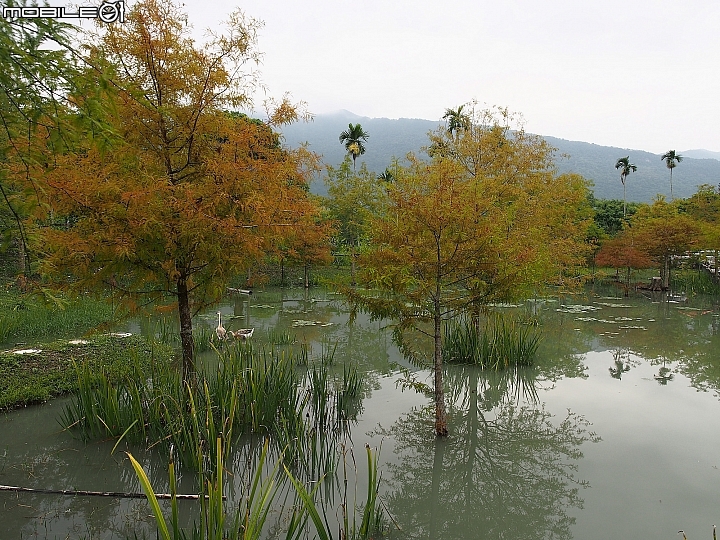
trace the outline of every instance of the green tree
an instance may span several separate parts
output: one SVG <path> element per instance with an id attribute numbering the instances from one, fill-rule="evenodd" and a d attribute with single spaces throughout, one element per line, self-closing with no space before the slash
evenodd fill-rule
<path id="1" fill-rule="evenodd" d="M 363 143 L 369 138 L 369 134 L 364 131 L 359 123 L 355 124 L 350 123 L 349 128 L 341 133 L 339 137 L 339 141 L 344 144 L 346 151 L 352 156 L 353 162 L 353 168 L 355 168 L 355 162 L 357 157 L 365 153 L 365 148 Z"/>
<path id="2" fill-rule="evenodd" d="M 384 172 L 378 175 L 377 174 L 377 179 L 383 182 L 389 183 L 393 182 L 395 178 L 393 174 L 387 167 Z"/>
<path id="3" fill-rule="evenodd" d="M 621 181 L 623 185 L 624 202 L 623 207 L 623 217 L 626 217 L 627 213 L 626 188 L 626 180 L 629 174 L 637 170 L 637 166 L 629 163 L 629 156 L 618 159 L 615 165 L 616 169 L 620 170 L 620 175 Z"/>
<path id="4" fill-rule="evenodd" d="M 364 162 L 358 172 L 351 168 L 350 159 L 347 155 L 338 168 L 327 166 L 327 175 L 324 180 L 328 188 L 328 196 L 324 203 L 328 211 L 328 216 L 330 220 L 334 221 L 337 227 L 336 245 L 348 254 L 351 267 L 351 284 L 356 284 L 356 267 L 358 254 L 368 235 L 368 227 L 372 217 L 379 215 L 382 211 L 385 198 L 384 191 L 373 173 L 369 172 Z"/>
<path id="5" fill-rule="evenodd" d="M 713 250 L 714 267 L 712 272 L 716 279 L 720 279 L 720 189 L 710 185 L 705 184 L 698 187 L 697 192 L 691 197 L 681 202 L 680 210 L 688 213 L 696 222 L 702 230 L 701 245 L 703 249 L 708 249 Z"/>
<path id="6" fill-rule="evenodd" d="M 661 156 L 661 160 L 664 160 L 668 169 L 670 170 L 670 197 L 671 203 L 674 199 L 673 194 L 672 180 L 673 170 L 683 159 L 683 155 L 677 154 L 675 150 L 670 150 Z"/>
<path id="7" fill-rule="evenodd" d="M 563 268 L 584 263 L 584 237 L 588 223 L 582 210 L 587 193 L 586 181 L 577 175 L 557 176 L 552 165 L 552 149 L 542 138 L 526 134 L 521 126 L 511 126 L 505 111 L 495 111 L 472 111 L 469 129 L 453 134 L 442 128 L 431 135 L 431 144 L 448 150 L 434 153 L 429 163 L 410 156 L 410 165 L 396 176 L 396 181 L 388 187 L 388 208 L 384 214 L 373 219 L 368 247 L 362 255 L 361 281 L 372 289 L 372 293 L 351 289 L 344 291 L 356 307 L 369 311 L 374 317 L 394 319 L 395 337 L 409 351 L 403 336 L 408 332 L 419 332 L 433 340 L 432 368 L 434 375 L 435 433 L 444 437 L 448 432 L 443 385 L 442 320 L 490 303 L 525 296 L 548 280 L 563 281 Z M 482 163 L 476 157 L 482 152 Z"/>
<path id="8" fill-rule="evenodd" d="M 613 237 L 623 230 L 624 218 L 624 202 L 616 199 L 596 199 L 593 195 L 589 199 L 589 203 L 594 212 L 593 220 L 606 236 Z M 627 212 L 631 217 L 637 210 L 639 204 L 631 202 L 627 207 Z"/>
<path id="9" fill-rule="evenodd" d="M 74 125 L 62 121 L 68 117 L 57 113 L 70 105 L 68 98 L 75 87 L 78 70 L 72 45 L 78 27 L 48 18 L 2 18 L 0 20 L 0 196 L 1 201 L 0 218 L 2 225 L 0 240 L 5 248 L 12 244 L 18 247 L 18 270 L 21 278 L 29 268 L 30 256 L 26 218 L 33 213 L 37 204 L 37 189 L 26 189 L 29 171 L 37 162 L 39 156 L 34 145 L 35 133 L 42 128 L 54 128 L 54 144 L 59 144 L 72 133 Z M 27 6 L 27 2 L 11 1 L 4 4 L 8 8 Z"/>

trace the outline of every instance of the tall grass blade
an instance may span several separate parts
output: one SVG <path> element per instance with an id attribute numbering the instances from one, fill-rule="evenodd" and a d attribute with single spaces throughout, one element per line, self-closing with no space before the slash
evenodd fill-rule
<path id="1" fill-rule="evenodd" d="M 130 453 L 126 453 L 131 462 L 137 476 L 145 493 L 154 515 L 159 532 L 162 536 L 162 540 L 172 540 L 159 504 L 149 480 L 142 467 Z"/>
<path id="2" fill-rule="evenodd" d="M 331 540 L 332 537 L 326 528 L 326 525 L 321 517 L 313 498 L 314 493 L 318 488 L 320 484 L 319 482 L 309 494 L 304 485 L 297 480 L 286 466 L 284 466 L 285 473 L 293 485 L 303 504 L 302 512 L 307 512 L 315 527 L 320 540 Z"/>

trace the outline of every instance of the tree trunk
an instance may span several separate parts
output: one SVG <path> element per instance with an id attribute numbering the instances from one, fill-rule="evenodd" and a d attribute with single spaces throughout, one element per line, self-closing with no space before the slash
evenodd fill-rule
<path id="1" fill-rule="evenodd" d="M 442 344 L 441 333 L 441 309 L 439 293 L 439 283 L 437 283 L 437 295 L 434 300 L 434 385 L 435 415 L 435 429 L 437 437 L 446 437 L 448 434 L 447 417 L 444 397 L 443 378 Z"/>
<path id="2" fill-rule="evenodd" d="M 194 340 L 192 332 L 192 327 L 191 312 L 189 300 L 189 294 L 187 286 L 186 277 L 182 274 L 177 283 L 177 290 L 178 306 L 180 322 L 180 334 L 182 346 L 182 376 L 184 381 L 191 382 L 195 377 L 194 350 Z"/>
<path id="3" fill-rule="evenodd" d="M 626 279 L 625 298 L 629 296 L 630 285 L 631 269 L 629 266 L 627 268 Z"/>
<path id="4" fill-rule="evenodd" d="M 309 289 L 309 265 L 305 263 L 304 268 L 304 287 L 305 289 Z"/>
<path id="5" fill-rule="evenodd" d="M 22 234 L 19 234 L 18 239 L 18 272 L 19 276 L 25 276 L 26 272 L 26 260 L 25 243 Z"/>
<path id="6" fill-rule="evenodd" d="M 624 180 L 623 182 L 624 201 L 623 208 L 623 216 L 625 219 L 626 215 L 626 186 Z"/>
<path id="7" fill-rule="evenodd" d="M 281 277 L 280 283 L 281 287 L 284 286 L 285 282 L 284 269 L 284 259 L 281 259 L 280 261 Z"/>
<path id="8" fill-rule="evenodd" d="M 354 244 L 351 248 L 350 258 L 351 260 L 351 285 L 356 285 L 355 272 L 355 258 L 356 252 Z"/>
<path id="9" fill-rule="evenodd" d="M 667 254 L 664 258 L 663 273 L 663 290 L 669 290 L 670 266 L 670 256 Z"/>

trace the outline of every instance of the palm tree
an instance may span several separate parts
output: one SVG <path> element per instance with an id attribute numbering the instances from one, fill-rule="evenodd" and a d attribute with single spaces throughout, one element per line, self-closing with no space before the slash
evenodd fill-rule
<path id="1" fill-rule="evenodd" d="M 460 105 L 456 110 L 450 109 L 446 109 L 445 113 L 442 118 L 448 121 L 447 128 L 448 134 L 458 136 L 460 131 L 463 130 L 468 129 L 470 124 L 470 119 L 468 115 L 463 113 L 464 105 Z"/>
<path id="2" fill-rule="evenodd" d="M 626 217 L 626 187 L 625 180 L 630 173 L 637 171 L 637 166 L 629 163 L 629 156 L 625 157 L 617 160 L 615 167 L 620 170 L 620 176 L 623 187 L 624 195 L 623 216 Z"/>
<path id="3" fill-rule="evenodd" d="M 391 183 L 394 182 L 395 178 L 392 172 L 387 168 L 386 168 L 384 172 L 378 175 L 377 178 L 379 180 L 387 183 Z"/>
<path id="4" fill-rule="evenodd" d="M 670 150 L 661 156 L 661 160 L 665 160 L 667 168 L 670 170 L 670 194 L 671 202 L 673 199 L 672 177 L 673 169 L 678 165 L 676 164 L 683 160 L 683 156 L 677 154 L 675 150 Z"/>
<path id="5" fill-rule="evenodd" d="M 358 156 L 365 153 L 365 149 L 363 142 L 369 138 L 369 134 L 364 131 L 359 123 L 354 125 L 350 122 L 349 129 L 342 132 L 339 137 L 339 141 L 344 144 L 345 148 L 351 155 L 353 159 L 353 166 L 355 170 L 355 161 Z"/>

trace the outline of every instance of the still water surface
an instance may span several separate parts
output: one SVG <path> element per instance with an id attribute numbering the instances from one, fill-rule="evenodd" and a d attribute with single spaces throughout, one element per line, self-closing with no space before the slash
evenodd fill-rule
<path id="1" fill-rule="evenodd" d="M 430 373 L 405 361 L 381 325 L 362 317 L 348 327 L 346 307 L 330 292 L 270 289 L 230 300 L 221 306 L 226 328 L 254 327 L 257 344 L 272 330 L 287 329 L 318 352 L 324 344 L 337 344 L 336 360 L 356 364 L 365 375 L 362 410 L 347 442 L 361 464 L 365 445 L 381 446 L 382 498 L 400 529 L 391 528 L 391 538 L 556 538 L 560 539 L 675 538 L 682 528 L 690 540 L 711 538 L 712 525 L 720 522 L 720 311 L 710 298 L 674 303 L 660 297 L 613 298 L 605 291 L 589 291 L 583 296 L 532 300 L 517 306 L 498 306 L 496 310 L 515 317 L 534 318 L 543 337 L 535 369 L 491 377 L 469 366 L 449 366 L 447 376 L 451 436 L 443 441 L 434 440 L 429 400 L 411 390 L 398 390 L 399 367 L 411 369 L 419 380 L 431 383 Z M 59 400 L 0 417 L 0 484 L 42 488 L 111 491 L 139 491 L 139 486 L 122 451 L 110 455 L 114 441 L 84 444 L 61 430 L 56 421 L 63 403 Z M 0 492 L 0 538 L 124 538 L 136 531 L 153 531 L 145 500 L 93 499 Z M 166 462 L 134 448 L 159 490 L 166 488 Z M 241 451 L 228 468 L 237 475 L 231 482 L 231 495 L 242 490 L 243 455 Z M 127 329 L 140 334 L 156 331 L 153 321 L 133 322 Z M 213 329 L 216 323 L 212 312 L 196 321 Z M 186 475 L 180 491 L 193 492 L 192 475 Z M 330 495 L 329 508 L 340 502 Z M 364 493 L 361 470 L 358 491 Z"/>

